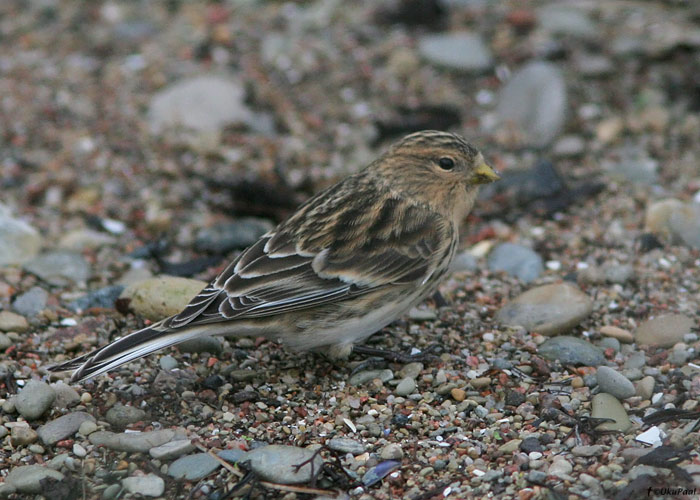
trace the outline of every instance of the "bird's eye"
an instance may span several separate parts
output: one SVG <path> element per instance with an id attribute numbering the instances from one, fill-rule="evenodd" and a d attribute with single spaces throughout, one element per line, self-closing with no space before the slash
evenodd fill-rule
<path id="1" fill-rule="evenodd" d="M 454 168 L 455 164 L 453 159 L 449 157 L 443 157 L 439 159 L 438 163 L 440 167 L 444 170 L 451 170 Z"/>

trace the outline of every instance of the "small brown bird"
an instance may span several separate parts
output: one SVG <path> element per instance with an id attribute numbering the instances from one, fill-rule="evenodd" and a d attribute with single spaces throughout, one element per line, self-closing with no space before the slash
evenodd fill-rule
<path id="1" fill-rule="evenodd" d="M 406 136 L 368 166 L 315 196 L 300 207 L 296 213 L 243 252 L 178 314 L 116 340 L 108 345 L 80 357 L 52 367 L 51 371 L 76 370 L 71 380 L 78 381 L 110 370 L 162 348 L 196 337 L 211 335 L 262 336 L 275 340 L 292 349 L 322 351 L 333 358 L 347 357 L 354 346 L 393 321 L 431 293 L 445 274 L 457 250 L 459 226 L 474 204 L 480 184 L 492 182 L 499 178 L 477 150 L 458 135 L 439 131 L 423 131 Z"/>

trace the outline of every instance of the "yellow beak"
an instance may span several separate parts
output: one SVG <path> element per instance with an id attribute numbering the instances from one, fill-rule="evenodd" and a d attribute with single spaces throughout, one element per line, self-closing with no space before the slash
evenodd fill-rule
<path id="1" fill-rule="evenodd" d="M 488 165 L 483 161 L 475 170 L 471 181 L 475 184 L 484 184 L 493 182 L 499 180 L 500 176 L 495 172 L 493 168 Z"/>

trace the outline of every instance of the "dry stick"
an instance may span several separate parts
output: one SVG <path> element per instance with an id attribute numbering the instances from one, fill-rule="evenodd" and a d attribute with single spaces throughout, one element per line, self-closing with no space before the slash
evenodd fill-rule
<path id="1" fill-rule="evenodd" d="M 258 481 L 258 484 L 265 487 L 282 491 L 330 496 L 332 498 L 337 498 L 338 492 L 331 490 L 326 490 L 314 488 L 310 488 L 301 486 L 296 486 L 273 483 L 265 481 Z M 193 444 L 201 451 L 207 453 L 222 464 L 226 469 L 238 477 L 243 477 L 244 475 L 228 462 L 217 455 L 213 449 L 209 449 L 198 443 Z"/>

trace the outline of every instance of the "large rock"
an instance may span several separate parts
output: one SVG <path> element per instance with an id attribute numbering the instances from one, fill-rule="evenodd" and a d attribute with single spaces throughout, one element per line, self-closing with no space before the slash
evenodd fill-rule
<path id="1" fill-rule="evenodd" d="M 543 335 L 551 336 L 569 331 L 577 325 L 592 312 L 593 301 L 577 287 L 568 283 L 556 283 L 534 288 L 522 294 L 502 308 L 496 315 L 497 320 L 507 325 L 520 325 L 531 331 L 537 332 Z"/>

